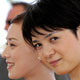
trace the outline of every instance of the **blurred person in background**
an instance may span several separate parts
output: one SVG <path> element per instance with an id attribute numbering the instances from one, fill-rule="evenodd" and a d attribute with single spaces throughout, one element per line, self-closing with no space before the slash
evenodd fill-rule
<path id="1" fill-rule="evenodd" d="M 10 22 L 14 17 L 23 12 L 26 10 L 27 10 L 27 9 L 30 5 L 30 4 L 22 2 L 17 2 L 15 3 L 11 3 L 12 8 L 10 10 L 7 17 L 6 21 L 5 30 L 7 31 L 9 27 L 10 23 Z M 0 80 L 9 80 L 8 76 L 7 65 L 6 64 L 5 59 L 2 58 L 0 54 Z M 19 79 L 22 80 L 24 79 Z"/>
<path id="2" fill-rule="evenodd" d="M 19 14 L 25 10 L 27 10 L 27 9 L 30 5 L 28 3 L 20 2 L 16 2 L 18 3 L 14 3 L 10 4 L 12 5 L 12 7 L 9 12 L 6 20 L 5 30 L 8 30 L 10 23 L 11 20 Z"/>

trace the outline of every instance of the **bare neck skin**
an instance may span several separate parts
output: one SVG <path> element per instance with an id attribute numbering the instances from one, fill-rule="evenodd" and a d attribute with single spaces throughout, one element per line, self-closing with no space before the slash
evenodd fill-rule
<path id="1" fill-rule="evenodd" d="M 74 69 L 74 70 L 69 73 L 71 80 L 80 80 L 80 64 L 79 66 Z"/>
<path id="2" fill-rule="evenodd" d="M 44 65 L 40 65 L 43 63 L 39 63 L 34 70 L 33 70 L 29 73 L 27 77 L 25 77 L 25 80 L 55 80 L 54 76 L 54 72 Z"/>

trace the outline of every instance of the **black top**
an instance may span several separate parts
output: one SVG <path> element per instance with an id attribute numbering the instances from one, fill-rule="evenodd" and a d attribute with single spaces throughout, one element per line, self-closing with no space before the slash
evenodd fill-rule
<path id="1" fill-rule="evenodd" d="M 64 75 L 59 75 L 55 74 L 55 76 L 56 80 L 71 80 L 68 74 Z"/>

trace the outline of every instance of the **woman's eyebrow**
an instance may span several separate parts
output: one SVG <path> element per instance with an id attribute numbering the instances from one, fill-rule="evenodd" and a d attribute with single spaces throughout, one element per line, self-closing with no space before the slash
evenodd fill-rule
<path id="1" fill-rule="evenodd" d="M 9 38 L 5 38 L 10 41 L 13 40 L 18 40 L 16 38 L 13 37 Z"/>
<path id="2" fill-rule="evenodd" d="M 32 43 L 36 43 L 40 41 L 34 40 L 33 39 Z"/>
<path id="3" fill-rule="evenodd" d="M 52 32 L 47 34 L 44 38 L 44 39 L 49 37 L 53 34 L 58 32 L 60 31 L 54 31 Z"/>
<path id="4" fill-rule="evenodd" d="M 57 30 L 59 31 L 54 31 L 50 33 L 43 35 L 44 37 L 44 39 L 50 37 L 51 35 L 59 32 L 63 30 Z M 34 40 L 31 42 L 35 43 L 40 42 L 38 40 Z"/>

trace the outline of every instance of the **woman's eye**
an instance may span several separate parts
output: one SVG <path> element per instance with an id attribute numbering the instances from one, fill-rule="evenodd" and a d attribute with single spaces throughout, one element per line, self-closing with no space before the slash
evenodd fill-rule
<path id="1" fill-rule="evenodd" d="M 34 44 L 34 47 L 37 49 L 41 49 L 39 48 L 43 45 L 39 43 L 36 44 Z"/>
<path id="2" fill-rule="evenodd" d="M 57 37 L 53 37 L 49 40 L 54 41 L 55 41 L 59 38 Z"/>
<path id="3" fill-rule="evenodd" d="M 10 44 L 11 49 L 12 48 L 16 46 L 15 44 Z"/>

